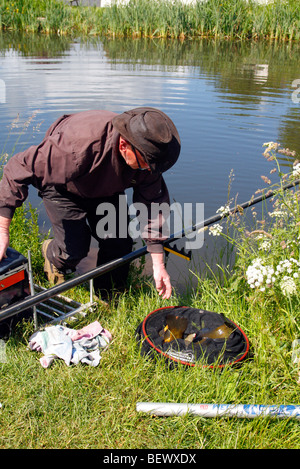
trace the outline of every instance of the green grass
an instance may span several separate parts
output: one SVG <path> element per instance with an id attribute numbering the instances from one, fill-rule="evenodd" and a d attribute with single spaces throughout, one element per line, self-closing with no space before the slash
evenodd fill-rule
<path id="1" fill-rule="evenodd" d="M 285 41 L 300 40 L 300 15 L 298 0 L 275 0 L 269 4 L 262 5 L 252 0 L 214 0 L 200 1 L 193 4 L 184 4 L 178 0 L 173 1 L 165 0 L 132 0 L 127 4 L 118 5 L 113 3 L 111 7 L 100 8 L 71 6 L 59 0 L 0 0 L 0 21 L 2 30 L 16 30 L 29 32 L 64 35 L 106 35 L 112 37 L 155 37 L 189 39 L 204 37 L 237 38 L 242 39 L 267 39 Z"/>
<path id="2" fill-rule="evenodd" d="M 228 244 L 226 255 L 234 250 L 236 258 L 231 270 L 220 260 L 220 267 L 210 266 L 213 274 L 204 276 L 194 269 L 192 274 L 198 278 L 198 285 L 191 294 L 183 296 L 174 295 L 170 300 L 161 300 L 148 280 L 142 281 L 139 271 L 132 270 L 132 285 L 127 292 L 112 299 L 108 309 L 99 303 L 93 312 L 69 326 L 78 329 L 96 319 L 113 334 L 113 341 L 103 355 L 97 368 L 81 365 L 67 367 L 64 362 L 57 360 L 47 369 L 43 369 L 39 362 L 41 354 L 27 350 L 28 340 L 33 331 L 32 323 L 21 323 L 6 344 L 5 359 L 0 364 L 0 403 L 0 448 L 28 448 L 177 449 L 282 449 L 300 448 L 300 430 L 298 421 L 261 418 L 251 420 L 225 417 L 208 419 L 194 416 L 155 417 L 135 412 L 138 401 L 169 402 L 253 404 L 299 404 L 298 366 L 291 361 L 292 341 L 300 336 L 299 278 L 294 276 L 296 291 L 286 294 L 280 283 L 281 272 L 267 289 L 262 283 L 251 288 L 246 270 L 258 256 L 276 269 L 280 261 L 292 257 L 299 260 L 298 238 L 300 221 L 297 190 L 285 192 L 281 191 L 281 183 L 295 176 L 282 174 L 277 162 L 276 146 L 269 144 L 264 155 L 270 160 L 270 173 L 276 168 L 281 177 L 273 185 L 278 192 L 272 201 L 272 210 L 277 212 L 276 218 L 266 215 L 260 219 L 251 209 L 254 225 L 250 234 L 246 210 L 224 217 L 220 224 L 223 228 L 222 235 Z M 210 369 L 199 366 L 187 368 L 180 365 L 171 371 L 160 358 L 153 361 L 141 356 L 135 337 L 136 328 L 148 313 L 161 306 L 179 304 L 224 313 L 244 330 L 250 340 L 251 356 L 238 368 Z M 38 234 L 36 212 L 32 212 L 30 223 L 22 223 L 28 214 L 26 207 L 17 217 L 12 228 L 12 245 L 25 253 L 31 245 L 36 256 L 35 274 L 40 275 L 42 264 L 39 248 L 42 236 Z M 88 301 L 88 292 L 81 286 L 67 293 L 81 302 Z M 257 228 L 264 232 L 265 238 L 257 236 Z M 266 191 L 271 185 L 267 182 Z"/>
<path id="3" fill-rule="evenodd" d="M 152 291 L 135 291 L 123 296 L 107 311 L 101 309 L 73 327 L 79 327 L 89 321 L 97 319 L 113 333 L 114 340 L 96 369 L 81 365 L 68 368 L 64 363 L 57 361 L 47 370 L 43 369 L 38 360 L 40 354 L 26 350 L 30 329 L 23 326 L 14 338 L 10 339 L 6 347 L 7 363 L 0 364 L 1 387 L 0 400 L 3 405 L 0 415 L 1 432 L 0 442 L 1 448 L 76 448 L 157 449 L 276 448 L 299 448 L 299 424 L 295 421 L 258 419 L 250 420 L 224 418 L 210 419 L 189 416 L 161 418 L 137 413 L 135 407 L 137 401 L 207 403 L 232 403 L 289 404 L 298 402 L 299 386 L 297 382 L 297 373 L 291 364 L 290 347 L 294 329 L 287 332 L 286 323 L 295 311 L 269 311 L 267 305 L 253 306 L 226 294 L 226 290 L 214 293 L 215 285 L 204 280 L 196 298 L 185 299 L 190 305 L 226 312 L 242 326 L 250 338 L 255 358 L 244 363 L 240 369 L 210 370 L 199 367 L 186 369 L 181 366 L 174 370 L 168 370 L 162 361 L 153 362 L 141 357 L 134 338 L 135 328 L 148 312 L 162 304 Z M 284 315 L 283 320 L 278 322 L 278 314 Z"/>

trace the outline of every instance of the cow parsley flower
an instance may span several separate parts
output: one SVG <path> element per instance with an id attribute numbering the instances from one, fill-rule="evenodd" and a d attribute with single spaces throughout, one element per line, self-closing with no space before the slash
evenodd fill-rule
<path id="1" fill-rule="evenodd" d="M 300 262 L 295 259 L 292 257 L 289 259 L 285 259 L 279 262 L 279 263 L 276 268 L 276 275 L 279 275 L 285 273 L 291 274 L 294 273 L 298 274 L 300 271 Z"/>
<path id="2" fill-rule="evenodd" d="M 222 206 L 215 212 L 218 213 L 219 213 L 223 215 L 227 215 L 230 211 L 229 205 L 227 204 L 228 205 Z"/>
<path id="3" fill-rule="evenodd" d="M 285 296 L 292 295 L 296 294 L 297 290 L 297 288 L 294 280 L 289 276 L 284 276 L 281 282 L 280 281 L 280 286 L 282 291 Z"/>
<path id="4" fill-rule="evenodd" d="M 258 249 L 260 250 L 267 251 L 271 248 L 271 242 L 266 240 L 262 242 Z"/>
<path id="5" fill-rule="evenodd" d="M 258 288 L 262 291 L 265 291 L 266 286 L 270 286 L 275 280 L 274 274 L 274 270 L 272 266 L 265 265 L 263 260 L 257 257 L 247 269 L 246 274 L 247 281 L 251 289 Z"/>
<path id="6" fill-rule="evenodd" d="M 272 211 L 274 212 L 269 212 L 269 216 L 272 217 L 282 217 L 286 215 L 286 212 L 281 210 L 277 210 L 279 209 Z"/>
<path id="7" fill-rule="evenodd" d="M 209 228 L 209 234 L 215 236 L 220 236 L 222 232 L 223 228 L 221 225 L 217 224 L 213 225 L 213 226 Z"/>
<path id="8" fill-rule="evenodd" d="M 293 166 L 293 171 L 292 175 L 296 177 L 300 176 L 300 163 L 298 163 Z"/>

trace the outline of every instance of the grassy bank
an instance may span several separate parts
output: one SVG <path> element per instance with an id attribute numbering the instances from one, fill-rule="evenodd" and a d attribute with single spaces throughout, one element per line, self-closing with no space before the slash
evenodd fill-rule
<path id="1" fill-rule="evenodd" d="M 47 369 L 43 369 L 39 362 L 41 354 L 27 350 L 28 341 L 33 329 L 32 324 L 20 324 L 7 342 L 0 363 L 0 448 L 13 448 L 196 449 L 237 448 L 241 449 L 268 448 L 300 448 L 300 424 L 294 420 L 270 420 L 263 418 L 248 420 L 233 418 L 206 419 L 194 416 L 161 418 L 137 413 L 135 407 L 137 401 L 209 403 L 258 404 L 299 404 L 299 365 L 292 362 L 292 341 L 299 336 L 300 303 L 298 294 L 300 285 L 299 246 L 300 206 L 298 190 L 282 191 L 282 184 L 299 177 L 300 166 L 296 161 L 290 174 L 282 175 L 277 159 L 278 150 L 295 159 L 293 152 L 280 149 L 277 144 L 269 143 L 264 149 L 264 156 L 270 161 L 270 174 L 263 175 L 262 190 L 276 189 L 276 195 L 262 211 L 263 215 L 258 217 L 255 206 L 250 210 L 253 226 L 249 227 L 249 212 L 241 210 L 234 214 L 229 210 L 235 205 L 229 193 L 229 198 L 219 210 L 224 216 L 218 226 L 213 226 L 205 232 L 207 236 L 215 236 L 216 246 L 221 235 L 227 242 L 227 254 L 234 251 L 237 255 L 233 269 L 229 271 L 226 267 L 209 266 L 213 273 L 205 277 L 195 269 L 190 274 L 198 278 L 198 285 L 192 294 L 180 297 L 176 294 L 168 301 L 160 300 L 150 282 L 139 279 L 139 287 L 131 286 L 127 293 L 113 299 L 107 309 L 99 303 L 97 310 L 69 326 L 77 329 L 97 319 L 113 334 L 113 340 L 97 368 L 81 365 L 67 367 L 64 362 L 57 360 Z M 239 368 L 210 369 L 201 367 L 168 369 L 160 359 L 153 361 L 141 357 L 135 338 L 135 329 L 148 313 L 160 306 L 182 304 L 223 313 L 240 325 L 250 340 L 252 356 Z M 12 245 L 25 254 L 28 248 L 33 249 L 36 259 L 35 274 L 41 280 L 42 261 L 39 249 L 42 238 L 37 229 L 37 214 L 26 209 L 19 209 L 12 228 Z M 88 300 L 88 292 L 80 287 L 68 293 L 83 302 Z M 24 226 L 24 217 L 31 221 Z"/>
<path id="2" fill-rule="evenodd" d="M 157 0 L 132 0 L 127 4 L 102 8 L 71 6 L 59 0 L 0 0 L 0 6 L 1 30 L 15 30 L 65 35 L 103 35 L 125 37 L 146 37 L 183 38 L 212 37 L 250 39 L 300 40 L 300 14 L 298 0 L 275 0 L 269 4 L 260 4 L 251 0 L 214 0 L 200 1 L 193 4 L 183 4 L 179 1 Z"/>

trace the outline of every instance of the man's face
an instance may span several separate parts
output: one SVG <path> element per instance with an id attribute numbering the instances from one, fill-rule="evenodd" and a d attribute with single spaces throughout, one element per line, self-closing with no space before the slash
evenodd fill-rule
<path id="1" fill-rule="evenodd" d="M 150 167 L 149 166 L 143 158 L 140 152 L 136 149 L 128 142 L 122 137 L 120 137 L 119 146 L 119 150 L 126 163 L 133 169 L 147 170 L 150 171 Z"/>

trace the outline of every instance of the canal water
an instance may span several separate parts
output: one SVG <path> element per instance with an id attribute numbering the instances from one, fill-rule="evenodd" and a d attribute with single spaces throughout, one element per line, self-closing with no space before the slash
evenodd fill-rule
<path id="1" fill-rule="evenodd" d="M 204 218 L 208 218 L 227 202 L 230 178 L 230 197 L 241 203 L 250 199 L 256 190 L 266 186 L 260 176 L 266 176 L 276 182 L 276 174 L 269 175 L 274 166 L 263 157 L 263 143 L 273 141 L 300 153 L 299 127 L 300 109 L 300 44 L 257 42 L 198 40 L 194 41 L 128 40 L 93 38 L 87 40 L 8 34 L 1 34 L 0 39 L 0 153 L 15 153 L 39 142 L 50 125 L 59 115 L 91 109 L 106 109 L 119 113 L 138 106 L 158 107 L 172 118 L 180 133 L 182 144 L 181 156 L 177 163 L 165 176 L 172 202 L 182 204 L 204 204 Z M 199 254 L 211 266 L 216 262 L 211 254 L 215 247 L 208 249 L 213 237 L 206 236 L 203 248 L 194 253 L 192 264 L 173 256 L 168 257 L 175 282 L 189 275 L 190 270 L 197 271 Z M 35 190 L 30 190 L 29 200 L 39 210 L 41 226 L 48 230 L 49 224 Z M 283 172 L 289 172 L 293 161 L 281 156 L 280 162 Z"/>

